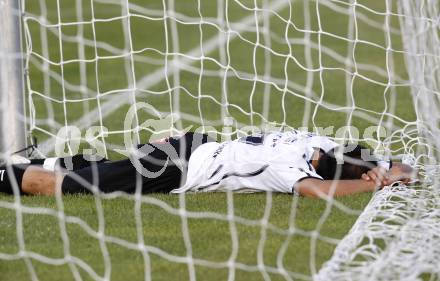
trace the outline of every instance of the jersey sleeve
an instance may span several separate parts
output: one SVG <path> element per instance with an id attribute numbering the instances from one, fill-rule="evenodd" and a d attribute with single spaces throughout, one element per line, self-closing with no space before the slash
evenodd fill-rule
<path id="1" fill-rule="evenodd" d="M 277 171 L 278 175 L 279 173 L 279 178 L 284 181 L 283 185 L 285 185 L 287 190 L 287 191 L 292 193 L 297 194 L 297 191 L 295 189 L 295 185 L 302 180 L 308 178 L 313 178 L 321 180 L 323 180 L 323 178 L 317 174 L 317 173 L 312 170 L 307 169 L 299 167 L 288 167 L 286 168 L 278 168 Z"/>
<path id="2" fill-rule="evenodd" d="M 318 148 L 323 150 L 326 152 L 331 151 L 329 150 L 333 149 L 338 146 L 338 144 L 327 137 L 321 136 L 315 136 L 310 138 L 310 146 Z"/>

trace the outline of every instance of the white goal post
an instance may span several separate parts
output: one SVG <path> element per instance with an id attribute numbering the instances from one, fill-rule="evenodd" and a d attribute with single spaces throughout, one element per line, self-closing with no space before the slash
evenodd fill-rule
<path id="1" fill-rule="evenodd" d="M 24 58 L 21 46 L 21 15 L 20 1 L 8 0 L 0 2 L 0 32 L 1 36 L 0 45 L 0 110 L 1 114 L 0 129 L 1 140 L 0 145 L 0 151 L 6 155 L 24 148 L 27 142 L 25 137 L 26 119 L 24 113 L 24 81 L 23 72 Z"/>
<path id="2" fill-rule="evenodd" d="M 440 0 L 196 0 L 192 1 L 168 0 L 153 1 L 119 0 L 0 0 L 0 151 L 4 160 L 38 138 L 37 156 L 55 155 L 57 143 L 67 147 L 67 154 L 75 154 L 96 145 L 106 158 L 120 157 L 125 134 L 133 134 L 139 143 L 165 135 L 178 133 L 188 128 L 218 132 L 219 141 L 255 131 L 286 130 L 299 126 L 327 135 L 338 141 L 359 141 L 371 145 L 376 151 L 394 154 L 394 160 L 408 163 L 420 170 L 420 182 L 413 190 L 399 184 L 375 193 L 365 210 L 352 210 L 335 199 L 328 199 L 328 205 L 313 232 L 298 229 L 291 220 L 287 229 L 275 229 L 287 241 L 277 252 L 277 266 L 264 265 L 264 250 L 268 231 L 276 228 L 267 223 L 272 211 L 272 194 L 268 194 L 263 218 L 255 222 L 234 215 L 234 195 L 227 194 L 228 209 L 226 213 L 205 212 L 193 213 L 185 209 L 185 194 L 180 195 L 178 209 L 152 197 L 115 193 L 96 196 L 99 227 L 105 228 L 102 200 L 120 197 L 136 201 L 135 215 L 138 244 L 105 235 L 103 230 L 96 231 L 79 218 L 63 215 L 63 198 L 57 197 L 57 212 L 49 208 L 35 208 L 0 200 L 0 208 L 16 210 L 21 206 L 24 213 L 48 214 L 60 220 L 65 256 L 57 259 L 24 250 L 24 239 L 19 254 L 0 253 L 0 261 L 24 258 L 33 279 L 38 280 L 29 259 L 36 259 L 46 264 L 68 263 L 75 278 L 79 280 L 78 267 L 95 280 L 108 280 L 112 269 L 110 261 L 104 257 L 104 277 L 79 258 L 70 256 L 66 224 L 74 222 L 99 241 L 103 257 L 108 253 L 106 242 L 142 252 L 144 263 L 148 265 L 151 252 L 171 261 L 188 264 L 189 280 L 196 280 L 195 265 L 228 269 L 228 280 L 233 280 L 237 269 L 260 272 L 265 281 L 274 273 L 287 280 L 422 280 L 426 276 L 440 278 L 439 260 L 440 230 L 439 166 L 440 150 Z M 144 203 L 154 205 L 180 218 L 187 256 L 177 256 L 148 245 L 142 235 L 141 207 Z M 229 222 L 232 247 L 230 259 L 222 263 L 192 257 L 192 244 L 187 225 L 188 218 L 217 219 Z M 289 255 L 288 244 L 293 233 L 307 234 L 311 240 L 310 275 L 287 270 L 282 260 Z M 236 263 L 238 244 L 236 225 L 259 226 L 261 230 L 256 264 Z M 320 228 L 334 209 L 347 213 L 361 215 L 343 240 L 321 235 Z M 317 239 L 337 245 L 332 257 L 319 269 L 315 260 Z M 127 112 L 134 112 L 132 127 L 123 127 Z M 145 280 L 151 278 L 151 270 L 145 266 Z M 298 198 L 293 198 L 292 217 L 296 209 Z"/>

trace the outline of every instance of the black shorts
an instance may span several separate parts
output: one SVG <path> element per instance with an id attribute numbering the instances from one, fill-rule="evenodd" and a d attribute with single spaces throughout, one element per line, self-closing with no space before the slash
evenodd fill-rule
<path id="1" fill-rule="evenodd" d="M 184 184 L 187 168 L 187 163 L 192 152 L 202 144 L 208 142 L 212 141 L 207 135 L 194 133 L 187 133 L 180 137 L 171 137 L 161 142 L 151 143 L 140 146 L 138 151 L 145 155 L 137 162 L 129 159 L 117 161 L 111 161 L 100 163 L 94 163 L 90 166 L 82 169 L 70 172 L 65 177 L 62 184 L 62 192 L 66 194 L 79 193 L 90 193 L 92 185 L 97 187 L 101 192 L 108 193 L 118 191 L 130 193 L 136 192 L 136 187 L 141 188 L 142 193 L 151 193 L 156 192 L 167 193 L 174 189 L 179 187 Z"/>

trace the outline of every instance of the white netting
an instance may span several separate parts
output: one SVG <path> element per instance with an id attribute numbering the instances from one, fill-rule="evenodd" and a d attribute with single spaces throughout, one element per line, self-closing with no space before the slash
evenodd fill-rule
<path id="1" fill-rule="evenodd" d="M 440 57 L 439 40 L 440 22 L 438 1 L 399 1 L 399 11 L 404 15 L 400 20 L 406 56 L 406 63 L 412 87 L 412 94 L 418 117 L 418 134 L 432 151 L 419 155 L 426 158 L 417 162 L 424 178 L 422 185 L 414 190 L 399 186 L 376 193 L 369 205 L 348 234 L 337 247 L 333 257 L 323 268 L 316 279 L 321 280 L 434 280 L 440 279 L 438 247 L 440 226 L 439 221 L 438 166 L 435 165 L 438 154 L 438 99 L 440 91 L 439 69 Z"/>
<path id="2" fill-rule="evenodd" d="M 319 231 L 335 209 L 351 215 L 360 213 L 335 200 L 329 200 L 313 231 L 303 230 L 294 223 L 299 198 L 293 198 L 287 227 L 282 228 L 268 222 L 274 210 L 272 194 L 266 194 L 263 216 L 254 220 L 237 215 L 233 194 L 227 194 L 227 209 L 224 213 L 215 211 L 193 212 L 187 210 L 185 194 L 179 197 L 179 207 L 174 207 L 154 197 L 118 193 L 95 196 L 97 228 L 78 217 L 64 214 L 64 199 L 57 196 L 56 209 L 26 206 L 17 196 L 14 202 L 0 201 L 0 207 L 15 212 L 19 250 L 15 253 L 0 252 L 0 260 L 23 260 L 33 280 L 39 279 L 33 261 L 54 265 L 66 264 L 75 280 L 82 280 L 80 271 L 95 280 L 109 280 L 115 265 L 109 257 L 109 245 L 113 244 L 141 253 L 145 281 L 156 277 L 151 267 L 152 256 L 187 265 L 189 280 L 197 280 L 196 267 L 227 269 L 226 279 L 235 280 L 238 271 L 258 272 L 265 281 L 277 275 L 286 280 L 382 280 L 413 279 L 438 274 L 438 251 L 435 246 L 439 238 L 438 203 L 435 177 L 439 130 L 439 8 L 438 1 L 296 1 L 292 0 L 142 1 L 91 0 L 59 1 L 23 1 L 23 18 L 26 66 L 26 88 L 30 134 L 39 138 L 38 151 L 44 155 L 53 154 L 55 141 L 68 142 L 68 153 L 78 153 L 74 138 L 90 143 L 93 139 L 101 141 L 106 157 L 121 157 L 113 149 L 123 147 L 123 133 L 134 133 L 140 142 L 147 142 L 152 133 L 169 134 L 190 126 L 219 131 L 219 139 L 229 137 L 238 131 L 249 132 L 244 126 L 288 128 L 304 126 L 310 129 L 324 128 L 323 134 L 367 142 L 380 151 L 385 147 L 396 157 L 420 168 L 426 177 L 417 191 L 396 187 L 377 192 L 350 232 L 337 246 L 334 256 L 320 270 L 315 259 L 319 252 L 318 241 L 334 246 L 340 240 Z M 180 220 L 185 254 L 177 255 L 150 244 L 143 231 L 144 218 L 141 211 L 147 205 L 157 206 Z M 29 214 L 47 215 L 58 219 L 64 253 L 60 259 L 27 249 L 22 217 Z M 227 222 L 231 254 L 223 261 L 196 257 L 197 239 L 190 236 L 189 219 L 208 219 Z M 109 218 L 104 216 L 103 205 L 111 198 L 124 198 L 134 202 L 136 242 L 105 234 Z M 72 253 L 68 227 L 72 224 L 78 225 L 91 237 L 98 240 L 104 268 L 101 272 Z M 294 235 L 310 238 L 309 272 L 293 270 L 286 260 L 295 253 L 288 250 Z M 241 246 L 237 228 L 259 226 L 255 263 L 239 261 Z M 284 241 L 277 251 L 275 265 L 266 264 L 265 256 L 272 232 L 282 236 Z M 134 127 L 125 129 L 123 120 L 130 106 L 134 106 Z M 74 125 L 79 131 L 59 135 L 60 128 Z M 89 136 L 83 137 L 92 125 L 99 127 Z M 358 127 L 360 134 L 346 128 L 337 129 L 349 125 Z M 165 121 L 161 123 L 143 123 L 159 117 Z M 136 108 L 141 103 L 149 103 L 146 107 Z M 336 126 L 329 132 L 325 130 L 330 126 Z"/>
<path id="3" fill-rule="evenodd" d="M 339 243 L 331 260 L 325 264 L 315 279 L 320 280 L 422 280 L 429 276 L 433 280 L 437 280 L 439 273 L 438 260 L 440 252 L 437 247 L 433 246 L 439 243 L 439 200 L 437 192 L 433 188 L 417 190 L 397 186 L 378 192 L 359 218 L 349 234 Z"/>
<path id="4" fill-rule="evenodd" d="M 40 1 L 41 16 L 30 14 L 24 17 L 27 43 L 27 58 L 43 72 L 33 74 L 43 81 L 28 81 L 31 118 L 30 132 L 50 139 L 40 147 L 43 152 L 51 151 L 55 136 L 61 127 L 72 125 L 82 130 L 93 124 L 107 127 L 110 134 L 123 134 L 123 129 L 105 121 L 116 111 L 125 105 L 132 105 L 137 101 L 149 103 L 165 116 L 172 112 L 170 128 L 182 126 L 176 119 L 187 120 L 190 124 L 223 125 L 224 117 L 231 116 L 238 120 L 240 125 L 258 125 L 271 121 L 281 126 L 327 127 L 330 123 L 316 120 L 320 110 L 340 112 L 342 119 L 335 124 L 352 125 L 355 117 L 369 121 L 364 124 L 379 124 L 396 134 L 403 134 L 401 129 L 417 123 L 394 114 L 396 107 L 396 89 L 409 87 L 404 77 L 407 73 L 394 67 L 395 56 L 399 58 L 398 67 L 402 67 L 404 50 L 393 49 L 393 44 L 401 45 L 400 31 L 388 21 L 399 19 L 399 14 L 380 12 L 360 4 L 353 5 L 338 1 L 325 1 L 316 5 L 312 2 L 266 1 L 251 3 L 219 1 L 209 5 L 216 17 L 203 16 L 203 1 L 191 6 L 194 18 L 173 9 L 174 1 L 162 3 L 164 10 L 146 8 L 130 2 L 106 1 L 94 1 L 104 7 L 121 8 L 120 17 L 98 17 L 92 6 L 83 8 L 83 1 L 76 1 L 76 18 L 64 20 L 60 4 L 54 7 L 60 11 L 48 17 L 45 2 Z M 134 47 L 136 41 L 130 32 L 134 25 L 129 22 L 131 18 L 144 21 L 143 25 L 163 22 L 160 27 L 166 32 L 150 41 L 158 41 L 162 48 L 144 46 Z M 383 109 L 377 111 L 366 104 L 356 104 L 354 95 L 363 90 L 369 90 L 370 86 L 383 95 Z M 111 43 L 99 40 L 98 26 L 115 21 L 122 26 L 122 33 L 108 39 Z M 326 18 L 321 18 L 319 9 L 324 9 L 333 16 L 341 16 L 348 26 L 327 26 Z M 358 23 L 369 32 L 381 32 L 380 43 L 359 38 Z M 326 89 L 330 79 L 336 78 L 344 83 L 337 93 Z M 189 26 L 197 33 L 191 41 L 183 36 L 176 25 L 180 28 Z M 367 53 L 355 49 L 368 48 L 378 57 L 378 62 L 369 62 Z M 75 58 L 64 58 L 66 51 L 62 44 L 73 44 L 75 54 L 68 53 Z M 109 83 L 106 72 L 113 70 L 121 81 Z M 138 63 L 144 63 L 149 74 L 143 76 L 136 73 Z M 299 112 L 290 112 L 287 102 L 300 103 Z M 76 72 L 72 82 L 63 75 L 66 68 Z M 334 102 L 326 96 L 343 96 L 347 97 L 345 102 Z M 159 109 L 154 102 L 157 95 L 167 103 Z M 248 15 L 231 20 L 228 11 Z M 117 61 L 115 69 L 102 67 L 108 61 Z M 180 51 L 182 42 L 189 42 L 197 44 Z M 91 10 L 88 19 L 83 19 L 83 12 L 86 8 Z M 197 109 L 196 114 L 193 107 L 187 109 L 188 97 Z M 205 30 L 206 26 L 216 30 L 213 36 Z M 319 43 L 328 39 L 335 47 Z M 377 16 L 384 22 L 377 22 L 368 18 Z M 72 35 L 63 31 L 73 26 Z M 371 84 L 358 86 L 357 80 Z M 35 107 L 44 103 L 45 111 Z M 343 30 L 336 35 L 328 30 Z M 36 37 L 42 41 L 36 49 Z M 242 87 L 243 94 L 233 87 Z M 216 108 L 215 114 L 206 110 Z M 237 94 L 244 100 L 235 100 Z M 69 118 L 83 112 L 78 118 Z M 123 84 L 110 87 L 106 84 Z M 85 35 L 85 29 L 91 34 Z"/>

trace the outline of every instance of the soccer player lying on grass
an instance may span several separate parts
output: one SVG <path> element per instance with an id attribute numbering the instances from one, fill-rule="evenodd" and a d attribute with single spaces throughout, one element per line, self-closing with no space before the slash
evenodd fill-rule
<path id="1" fill-rule="evenodd" d="M 106 193 L 120 191 L 131 193 L 139 192 L 146 193 L 158 192 L 169 193 L 223 191 L 246 192 L 275 192 L 292 193 L 310 197 L 337 196 L 373 191 L 397 181 L 409 182 L 412 171 L 411 167 L 398 163 L 362 159 L 366 155 L 361 146 L 356 146 L 349 152 L 343 154 L 343 163 L 339 164 L 335 157 L 335 150 L 339 145 L 326 137 L 294 130 L 288 132 L 246 137 L 236 140 L 219 143 L 211 141 L 208 136 L 195 133 L 187 133 L 179 137 L 172 137 L 140 147 L 129 159 L 117 161 L 86 161 L 81 154 L 73 157 L 30 160 L 25 164 L 4 165 L 0 167 L 0 191 L 13 194 L 12 184 L 17 183 L 21 194 L 29 194 L 54 195 L 57 191 L 64 194 L 81 193 L 91 193 L 93 189 Z M 70 170 L 64 169 L 68 161 L 71 165 Z"/>

